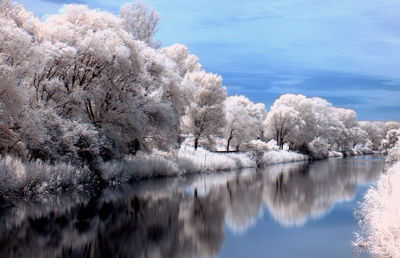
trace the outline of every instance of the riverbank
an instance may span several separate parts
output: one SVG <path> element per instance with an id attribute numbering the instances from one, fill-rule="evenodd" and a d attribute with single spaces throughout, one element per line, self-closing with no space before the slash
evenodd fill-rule
<path id="1" fill-rule="evenodd" d="M 203 148 L 198 148 L 198 150 L 186 149 L 181 149 L 173 153 L 162 153 L 164 152 L 150 153 L 140 152 L 135 155 L 127 155 L 123 159 L 106 162 L 102 162 L 97 166 L 96 173 L 86 166 L 80 167 L 65 163 L 60 163 L 50 164 L 39 160 L 34 162 L 24 161 L 18 158 L 11 156 L 5 156 L 0 159 L 0 193 L 4 196 L 27 196 L 71 189 L 80 185 L 96 185 L 101 181 L 113 185 L 134 180 L 154 177 L 177 176 L 187 174 L 203 173 L 217 171 L 222 171 L 254 167 L 257 167 L 257 160 L 256 156 L 253 152 L 227 153 L 218 153 L 209 151 Z M 309 160 L 309 156 L 293 152 L 280 150 L 265 152 L 262 157 L 262 165 Z"/>
<path id="2" fill-rule="evenodd" d="M 356 235 L 356 239 L 354 244 L 359 251 L 368 253 L 375 257 L 400 257 L 400 205 L 400 144 L 397 144 L 389 153 L 387 158 L 388 166 L 385 172 L 381 175 L 379 180 L 376 185 L 370 188 L 366 194 L 358 214 L 360 221 L 360 230 Z"/>
<path id="3" fill-rule="evenodd" d="M 15 197 L 37 195 L 68 190 L 81 186 L 89 186 L 89 188 L 100 185 L 115 185 L 126 182 L 148 178 L 159 177 L 179 176 L 183 175 L 214 172 L 248 168 L 263 167 L 274 164 L 314 160 L 311 156 L 292 151 L 275 149 L 271 150 L 254 150 L 243 152 L 213 152 L 201 147 L 195 150 L 189 146 L 184 146 L 172 152 L 156 151 L 152 153 L 139 152 L 135 155 L 127 155 L 122 159 L 99 163 L 92 167 L 84 166 L 79 167 L 66 163 L 57 163 L 51 164 L 39 160 L 34 162 L 24 161 L 16 157 L 6 156 L 0 159 L 0 192 L 2 196 Z M 340 152 L 327 152 L 323 158 L 336 157 L 344 157 Z"/>

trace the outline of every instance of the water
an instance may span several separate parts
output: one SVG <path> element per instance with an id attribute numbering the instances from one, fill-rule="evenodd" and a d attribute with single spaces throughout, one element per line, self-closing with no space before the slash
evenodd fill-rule
<path id="1" fill-rule="evenodd" d="M 257 171 L 251 169 L 235 172 L 142 181 L 137 183 L 104 189 L 95 194 L 82 191 L 32 200 L 22 200 L 10 205 L 4 205 L 0 210 L 0 257 L 225 257 L 354 257 L 351 241 L 358 226 L 353 214 L 369 184 L 376 181 L 383 168 L 383 160 L 375 155 L 343 159 L 330 159 L 322 161 L 276 165 Z"/>

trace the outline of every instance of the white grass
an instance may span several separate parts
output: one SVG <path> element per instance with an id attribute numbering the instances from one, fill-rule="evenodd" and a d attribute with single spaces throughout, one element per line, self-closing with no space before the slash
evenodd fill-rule
<path id="1" fill-rule="evenodd" d="M 273 164 L 302 161 L 309 160 L 309 156 L 295 152 L 283 150 L 275 150 L 273 151 L 269 151 L 264 153 L 261 161 L 263 166 Z"/>
<path id="2" fill-rule="evenodd" d="M 70 164 L 62 163 L 51 165 L 42 161 L 28 162 L 24 162 L 17 158 L 10 156 L 6 156 L 1 158 L 0 159 L 0 192 L 7 194 L 28 195 L 42 193 L 42 194 L 54 191 L 69 188 L 81 184 L 89 182 L 94 177 L 87 167 L 78 169 Z"/>
<path id="3" fill-rule="evenodd" d="M 104 179 L 112 184 L 126 182 L 133 179 L 142 178 L 146 178 L 156 176 L 168 176 L 181 174 L 176 163 L 168 157 L 157 154 L 138 153 L 136 156 L 128 155 L 122 160 L 112 161 L 105 163 L 101 165 L 102 174 Z"/>
<path id="4" fill-rule="evenodd" d="M 252 158 L 250 152 L 242 153 L 219 153 L 211 152 L 203 148 L 199 147 L 196 151 L 191 148 L 182 148 L 178 151 L 177 156 L 177 161 L 181 169 L 186 173 L 204 172 L 211 171 L 220 171 L 227 170 L 250 167 L 254 167 L 256 165 L 254 160 Z"/>
<path id="5" fill-rule="evenodd" d="M 361 230 L 356 235 L 355 245 L 361 252 L 368 252 L 375 257 L 400 257 L 400 162 L 397 162 L 387 170 L 386 174 L 382 174 L 376 186 L 369 189 L 365 196 L 359 212 Z"/>

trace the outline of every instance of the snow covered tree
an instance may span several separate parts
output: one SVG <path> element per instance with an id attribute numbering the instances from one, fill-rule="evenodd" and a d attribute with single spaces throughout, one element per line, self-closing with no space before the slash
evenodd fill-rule
<path id="1" fill-rule="evenodd" d="M 373 150 L 378 150 L 382 140 L 384 137 L 383 132 L 383 124 L 385 123 L 378 121 L 359 121 L 358 123 L 361 128 L 368 134 L 368 137 L 371 141 L 373 145 Z"/>
<path id="2" fill-rule="evenodd" d="M 266 125 L 270 137 L 276 140 L 281 149 L 284 143 L 288 143 L 290 149 L 307 152 L 311 149 L 319 149 L 322 147 L 314 148 L 316 146 L 329 146 L 331 150 L 350 151 L 359 143 L 367 143 L 367 136 L 364 130 L 358 127 L 357 118 L 355 111 L 348 109 L 334 107 L 332 104 L 325 100 L 317 97 L 309 98 L 303 95 L 285 94 L 276 100 L 267 116 Z M 309 146 L 314 140 L 315 146 Z"/>
<path id="3" fill-rule="evenodd" d="M 267 134 L 270 138 L 275 139 L 280 149 L 283 149 L 284 144 L 288 142 L 288 138 L 296 131 L 299 130 L 299 125 L 298 127 L 299 119 L 298 112 L 294 109 L 290 107 L 282 105 L 276 105 L 274 104 L 271 108 L 267 115 L 266 121 L 267 129 Z"/>
<path id="4" fill-rule="evenodd" d="M 230 149 L 230 145 L 232 144 L 236 146 L 236 150 L 239 150 L 240 145 L 244 142 L 257 138 L 261 134 L 260 129 L 262 125 L 263 120 L 265 119 L 264 115 L 265 109 L 263 104 L 255 104 L 248 99 L 247 97 L 243 96 L 231 96 L 226 99 L 225 105 L 226 124 L 223 131 L 224 136 L 227 140 L 226 150 L 229 151 Z"/>
<path id="5" fill-rule="evenodd" d="M 370 140 L 366 131 L 360 127 L 359 126 L 355 126 L 351 128 L 350 127 L 349 133 L 350 131 L 350 137 L 352 142 L 351 144 L 352 148 L 359 144 L 364 145 Z"/>
<path id="6" fill-rule="evenodd" d="M 7 154 L 9 153 L 24 157 L 26 156 L 26 153 L 24 141 L 24 130 L 22 129 L 25 116 L 24 110 L 26 103 L 26 97 L 24 93 L 24 90 L 17 86 L 15 82 L 9 79 L 3 78 L 0 81 L 0 154 Z"/>
<path id="7" fill-rule="evenodd" d="M 400 139 L 400 129 L 392 129 L 387 132 L 385 139 L 384 138 L 381 142 L 381 150 L 386 154 L 389 149 L 393 148 Z"/>
<path id="8" fill-rule="evenodd" d="M 199 62 L 199 58 L 196 56 L 192 54 L 190 54 L 188 49 L 186 45 L 180 44 L 175 44 L 173 45 L 162 49 L 162 53 L 163 53 L 169 58 L 175 62 L 180 76 L 184 77 L 187 73 L 193 72 L 201 70 L 202 66 Z"/>
<path id="9" fill-rule="evenodd" d="M 192 98 L 193 98 L 190 105 L 186 110 L 186 114 L 183 118 L 183 123 L 186 133 L 192 133 L 194 137 L 194 147 L 196 150 L 202 137 L 207 137 L 220 134 L 221 130 L 225 123 L 224 104 L 226 97 L 226 91 L 225 87 L 222 87 L 222 77 L 211 73 L 207 73 L 204 71 L 200 71 L 189 73 L 185 76 L 184 83 L 191 86 L 190 87 L 193 93 Z"/>
<path id="10" fill-rule="evenodd" d="M 249 112 L 250 116 L 255 120 L 255 124 L 254 125 L 256 132 L 256 136 L 255 138 L 262 140 L 264 140 L 265 136 L 265 121 L 267 116 L 267 112 L 264 104 L 262 103 L 257 103 L 250 105 Z"/>
<path id="11" fill-rule="evenodd" d="M 158 26 L 160 19 L 160 15 L 153 8 L 149 11 L 146 5 L 142 1 L 138 0 L 134 3 L 129 3 L 124 5 L 121 10 L 121 17 L 124 27 L 128 32 L 132 34 L 135 39 L 143 41 L 150 46 L 158 49 L 161 45 L 161 41 L 154 41 L 154 35 L 158 30 Z"/>
<path id="12" fill-rule="evenodd" d="M 184 97 L 179 86 L 180 81 L 179 76 L 174 72 L 172 61 L 158 51 L 135 39 L 121 27 L 120 19 L 109 13 L 89 9 L 87 6 L 75 5 L 67 5 L 63 13 L 49 17 L 48 22 L 44 26 L 39 38 L 42 42 L 43 54 L 42 64 L 36 71 L 31 85 L 35 90 L 35 105 L 55 108 L 58 114 L 69 119 L 79 119 L 84 122 L 91 123 L 109 138 L 112 143 L 112 150 L 121 154 L 137 152 L 129 146 L 138 146 L 137 142 L 148 148 L 156 147 L 169 148 L 176 142 L 179 126 L 179 121 L 185 101 Z"/>

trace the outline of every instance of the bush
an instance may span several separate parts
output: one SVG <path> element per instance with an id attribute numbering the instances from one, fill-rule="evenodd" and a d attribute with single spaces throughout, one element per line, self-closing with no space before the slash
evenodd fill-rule
<path id="1" fill-rule="evenodd" d="M 400 161 L 388 169 L 386 173 L 382 174 L 376 186 L 370 188 L 364 197 L 364 201 L 359 211 L 360 225 L 360 231 L 356 234 L 356 238 L 354 245 L 362 252 L 368 252 L 375 257 L 399 257 L 400 251 L 400 204 Z"/>

